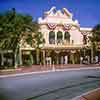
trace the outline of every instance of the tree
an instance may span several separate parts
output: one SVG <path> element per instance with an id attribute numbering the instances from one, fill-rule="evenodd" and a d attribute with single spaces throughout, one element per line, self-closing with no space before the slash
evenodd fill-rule
<path id="1" fill-rule="evenodd" d="M 39 25 L 35 22 L 32 21 L 32 17 L 30 15 L 26 15 L 22 14 L 16 12 L 15 8 L 12 9 L 4 13 L 1 13 L 0 16 L 0 47 L 2 50 L 6 50 L 4 49 L 8 50 L 10 49 L 11 51 L 12 49 L 15 55 L 15 68 L 17 65 L 17 58 L 19 57 L 17 57 L 19 50 L 20 46 L 20 42 L 23 37 L 28 37 L 24 39 L 26 40 L 25 41 L 32 46 L 33 44 L 32 45 L 33 41 L 33 37 L 32 33 L 37 33 L 39 28 Z"/>
<path id="2" fill-rule="evenodd" d="M 43 45 L 45 42 L 45 41 L 41 32 L 37 32 L 34 36 L 36 41 L 35 43 L 36 53 L 36 60 L 38 65 L 40 61 L 39 57 L 40 59 L 40 49 Z"/>
<path id="3" fill-rule="evenodd" d="M 91 42 L 91 48 L 92 46 L 91 51 L 91 57 L 92 55 L 91 59 L 92 58 L 91 60 L 92 64 L 97 50 L 100 45 L 100 24 L 98 24 L 92 29 L 92 33 L 91 31 L 92 35 L 89 37 Z"/>

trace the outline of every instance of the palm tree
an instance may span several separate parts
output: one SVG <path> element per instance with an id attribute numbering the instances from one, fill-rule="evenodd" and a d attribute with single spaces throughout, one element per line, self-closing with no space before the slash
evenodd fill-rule
<path id="1" fill-rule="evenodd" d="M 93 63 L 96 52 L 97 51 L 100 44 L 100 24 L 97 24 L 92 30 L 92 35 L 89 37 L 91 42 L 91 48 L 92 46 L 91 51 L 91 57 L 92 55 L 91 59 L 92 57 L 91 62 Z"/>
<path id="2" fill-rule="evenodd" d="M 2 50 L 6 50 L 4 49 L 8 50 L 10 49 L 11 51 L 12 49 L 15 55 L 15 67 L 17 66 L 18 60 L 17 62 L 18 57 L 17 56 L 19 51 L 20 45 L 20 41 L 23 37 L 24 36 L 28 37 L 26 38 L 25 38 L 27 43 L 31 45 L 32 45 L 33 40 L 33 36 L 32 33 L 37 33 L 39 28 L 38 24 L 37 23 L 32 21 L 32 17 L 30 15 L 26 15 L 17 13 L 15 9 L 14 8 L 12 9 L 9 11 L 8 11 L 5 13 L 0 14 L 0 47 Z"/>

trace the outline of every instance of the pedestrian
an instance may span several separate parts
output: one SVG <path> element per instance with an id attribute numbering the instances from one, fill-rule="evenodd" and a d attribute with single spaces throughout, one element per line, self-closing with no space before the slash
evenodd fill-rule
<path id="1" fill-rule="evenodd" d="M 100 54 L 98 57 L 98 62 L 100 66 Z"/>
<path id="2" fill-rule="evenodd" d="M 95 62 L 97 65 L 98 61 L 98 56 L 95 56 Z"/>
<path id="3" fill-rule="evenodd" d="M 83 57 L 81 55 L 80 59 L 80 63 L 81 65 L 83 61 Z"/>

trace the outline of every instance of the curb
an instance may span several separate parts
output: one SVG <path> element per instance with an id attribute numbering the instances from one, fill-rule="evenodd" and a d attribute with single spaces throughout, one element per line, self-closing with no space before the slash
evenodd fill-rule
<path id="1" fill-rule="evenodd" d="M 28 72 L 15 74 L 4 75 L 0 75 L 0 78 L 13 77 L 22 76 L 26 75 L 39 74 L 43 73 L 54 72 L 67 71 L 76 71 L 81 70 L 94 69 L 100 69 L 100 67 L 93 67 L 95 68 L 91 67 L 86 67 L 88 68 L 76 68 L 62 69 L 55 69 L 44 71 L 32 72 Z"/>
<path id="2" fill-rule="evenodd" d="M 5 72 L 14 71 L 20 71 L 22 69 L 20 68 L 18 69 L 11 69 L 1 70 L 1 72 Z"/>

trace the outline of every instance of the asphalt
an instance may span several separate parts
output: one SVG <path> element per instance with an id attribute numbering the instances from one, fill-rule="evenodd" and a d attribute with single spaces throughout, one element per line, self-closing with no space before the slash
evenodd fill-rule
<path id="1" fill-rule="evenodd" d="M 90 69 L 78 70 L 74 70 L 64 71 L 66 70 L 60 71 L 52 71 L 45 73 L 30 74 L 24 75 L 15 76 L 5 77 L 1 77 L 0 80 L 0 100 L 69 100 L 74 97 L 91 90 L 98 88 L 100 88 L 100 69 L 94 68 L 96 69 Z"/>

